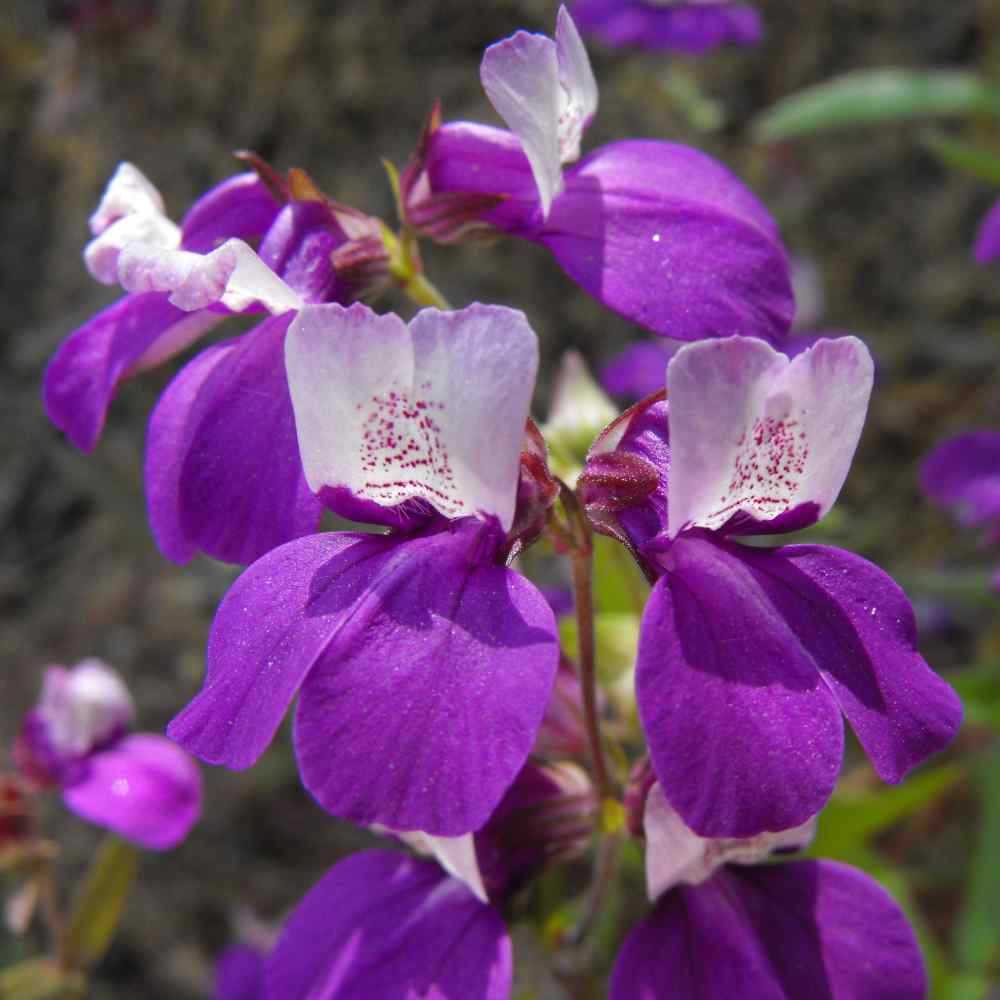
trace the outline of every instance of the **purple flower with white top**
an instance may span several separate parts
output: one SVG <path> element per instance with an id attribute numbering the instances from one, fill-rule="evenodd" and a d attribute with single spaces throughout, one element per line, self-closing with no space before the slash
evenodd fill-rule
<path id="1" fill-rule="evenodd" d="M 149 733 L 128 733 L 134 712 L 131 699 L 122 679 L 102 661 L 87 659 L 68 670 L 59 666 L 47 668 L 38 704 L 27 714 L 13 752 L 21 772 L 38 786 L 59 785 L 66 807 L 92 823 L 111 830 L 141 847 L 164 851 L 182 842 L 201 812 L 201 777 L 197 766 L 183 751 L 163 736 Z"/>
<path id="2" fill-rule="evenodd" d="M 582 32 L 592 34 L 607 44 L 616 47 L 636 47 L 653 50 L 670 50 L 697 54 L 726 45 L 753 45 L 760 41 L 763 34 L 763 27 L 759 13 L 749 4 L 727 0 L 574 0 L 573 15 Z"/>
<path id="3" fill-rule="evenodd" d="M 900 1000 L 922 1000 L 927 990 L 927 977 L 915 934 L 898 906 L 876 882 L 851 866 L 826 860 L 760 864 L 772 852 L 800 849 L 812 839 L 814 819 L 800 827 L 745 839 L 702 839 L 686 826 L 654 782 L 645 801 L 643 823 L 646 846 L 647 887 L 654 909 L 626 937 L 611 977 L 609 1000 L 656 1000 L 680 997 L 823 997 L 832 1000 L 856 1000 L 861 997 Z"/>
<path id="4" fill-rule="evenodd" d="M 643 400 L 607 429 L 592 450 L 580 489 L 596 524 L 628 545 L 654 584 L 642 618 L 636 672 L 637 702 L 655 773 L 672 808 L 702 837 L 744 837 L 797 826 L 819 811 L 834 787 L 843 754 L 843 713 L 884 781 L 897 782 L 913 767 L 948 744 L 961 721 L 960 701 L 917 653 L 913 614 L 905 595 L 885 573 L 856 555 L 824 545 L 791 545 L 775 548 L 739 544 L 739 537 L 793 531 L 816 522 L 833 504 L 846 477 L 863 423 L 872 383 L 872 358 L 858 339 L 822 340 L 791 360 L 758 339 L 736 338 L 684 346 L 670 362 L 667 375 L 668 404 L 662 397 Z"/>
<path id="5" fill-rule="evenodd" d="M 151 527 L 161 551 L 174 562 L 186 562 L 200 550 L 228 562 L 247 563 L 283 542 L 316 530 L 322 509 L 306 485 L 298 453 L 283 361 L 284 336 L 295 310 L 306 302 L 349 301 L 361 290 L 350 269 L 337 270 L 336 254 L 365 243 L 375 222 L 320 199 L 299 174 L 288 184 L 270 172 L 240 174 L 214 187 L 193 205 L 179 227 L 166 217 L 160 193 L 136 167 L 124 162 L 117 170 L 89 224 L 94 237 L 83 252 L 90 273 L 103 284 L 119 284 L 129 293 L 66 338 L 46 370 L 43 398 L 50 418 L 80 450 L 91 451 L 100 437 L 108 408 L 120 382 L 175 357 L 231 314 L 273 314 L 242 336 L 210 346 L 187 364 L 167 387 L 150 419 L 146 458 L 146 493 Z M 259 240 L 259 257 L 246 242 Z"/>
<path id="6" fill-rule="evenodd" d="M 920 476 L 921 485 L 925 493 L 937 503 L 954 511 L 962 525 L 985 528 L 985 541 L 990 544 L 1000 543 L 1000 432 L 983 430 L 960 434 L 937 445 L 924 461 Z M 1000 591 L 1000 569 L 994 578 L 994 587 Z"/>
<path id="7" fill-rule="evenodd" d="M 362 305 L 303 307 L 290 326 L 286 348 L 289 384 L 307 482 L 327 508 L 345 517 L 389 527 L 388 534 L 330 533 L 297 538 L 258 560 L 236 581 L 218 610 L 209 641 L 205 686 L 168 729 L 171 736 L 206 761 L 241 769 L 255 763 L 270 741 L 297 692 L 294 743 L 303 782 L 325 809 L 356 822 L 451 836 L 477 829 L 484 823 L 527 758 L 542 720 L 559 659 L 554 615 L 544 596 L 527 580 L 504 566 L 505 536 L 514 522 L 521 452 L 538 359 L 536 338 L 521 312 L 478 304 L 457 312 L 421 311 L 408 326 L 395 315 L 378 316 Z"/>
<path id="8" fill-rule="evenodd" d="M 582 135 L 597 110 L 598 93 L 587 55 L 569 13 L 560 7 L 554 39 L 522 31 L 486 49 L 480 73 L 488 97 L 511 131 L 470 122 L 442 123 L 433 115 L 416 156 L 401 179 L 409 223 L 432 237 L 449 243 L 483 226 L 548 247 L 567 274 L 605 306 L 660 335 L 688 341 L 734 333 L 760 336 L 780 347 L 795 313 L 787 257 L 774 223 L 760 202 L 724 167 L 692 148 L 654 140 L 631 140 L 605 145 L 577 162 Z"/>

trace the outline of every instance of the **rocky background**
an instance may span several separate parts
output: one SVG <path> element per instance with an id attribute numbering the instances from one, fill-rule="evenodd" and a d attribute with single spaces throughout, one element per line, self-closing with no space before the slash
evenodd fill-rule
<path id="1" fill-rule="evenodd" d="M 0 382 L 0 663 L 0 740 L 8 745 L 47 665 L 98 655 L 124 672 L 136 696 L 142 729 L 160 729 L 201 683 L 205 637 L 215 606 L 237 571 L 205 559 L 177 568 L 158 555 L 146 528 L 141 476 L 144 421 L 172 371 L 160 370 L 122 387 L 95 455 L 81 456 L 46 421 L 40 401 L 40 373 L 62 338 L 115 296 L 89 279 L 80 261 L 88 217 L 118 160 L 133 160 L 158 184 L 175 219 L 199 193 L 237 168 L 230 151 L 251 148 L 281 168 L 304 166 L 334 197 L 392 221 L 392 204 L 380 157 L 405 164 L 434 99 L 442 99 L 445 117 L 496 121 L 478 82 L 482 48 L 519 27 L 550 32 L 556 10 L 552 0 L 368 0 L 358 3 L 305 0 L 178 0 L 72 3 L 7 0 L 0 22 Z M 936 441 L 967 426 L 1000 427 L 1000 268 L 974 265 L 969 251 L 977 223 L 997 192 L 943 167 L 926 151 L 916 125 L 842 132 L 768 147 L 752 141 L 750 118 L 784 95 L 855 67 L 960 65 L 1000 73 L 1000 4 L 986 0 L 765 0 L 768 39 L 756 49 L 718 52 L 700 61 L 591 48 L 602 104 L 585 145 L 648 135 L 692 143 L 726 162 L 755 189 L 779 220 L 791 253 L 811 266 L 823 299 L 813 327 L 859 333 L 879 360 L 879 381 L 858 459 L 825 538 L 854 549 L 894 573 L 913 595 L 925 627 L 924 654 L 941 670 L 961 670 L 975 659 L 1000 657 L 996 607 L 982 585 L 990 558 L 917 492 L 917 462 Z M 275 922 L 338 856 L 365 841 L 365 835 L 325 816 L 299 787 L 286 738 L 280 737 L 258 768 L 242 775 L 206 768 L 206 814 L 184 847 L 168 855 L 146 855 L 124 929 L 100 969 L 93 997 L 185 1000 L 208 995 L 213 958 L 235 935 L 246 911 Z M 559 354 L 572 345 L 597 368 L 641 332 L 601 308 L 568 280 L 543 250 L 513 240 L 485 248 L 426 248 L 429 276 L 456 306 L 476 299 L 522 307 L 543 339 L 544 371 L 536 409 L 542 416 Z M 914 891 L 937 942 L 947 951 L 976 834 L 977 796 L 966 786 L 886 845 L 915 875 Z M 65 846 L 62 870 L 69 890 L 100 837 L 52 803 L 49 827 Z M 694 82 L 725 114 L 720 129 L 698 132 L 676 95 L 679 81 Z M 29 953 L 39 942 L 0 938 L 0 964 Z M 953 132 L 999 146 L 994 124 L 959 124 Z"/>

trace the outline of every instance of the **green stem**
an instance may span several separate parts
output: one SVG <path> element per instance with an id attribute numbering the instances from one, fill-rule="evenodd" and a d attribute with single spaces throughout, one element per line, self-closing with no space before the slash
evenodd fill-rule
<path id="1" fill-rule="evenodd" d="M 422 306 L 432 306 L 449 312 L 453 308 L 441 293 L 426 277 L 422 272 L 417 272 L 402 285 L 402 289 L 415 304 Z"/>

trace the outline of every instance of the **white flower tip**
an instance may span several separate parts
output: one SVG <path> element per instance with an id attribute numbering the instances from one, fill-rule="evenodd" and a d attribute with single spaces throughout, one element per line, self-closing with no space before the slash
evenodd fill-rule
<path id="1" fill-rule="evenodd" d="M 90 218 L 89 225 L 93 235 L 98 236 L 120 218 L 130 215 L 164 215 L 165 210 L 163 200 L 158 190 L 138 168 L 124 160 L 117 168 L 108 184 L 97 208 Z"/>

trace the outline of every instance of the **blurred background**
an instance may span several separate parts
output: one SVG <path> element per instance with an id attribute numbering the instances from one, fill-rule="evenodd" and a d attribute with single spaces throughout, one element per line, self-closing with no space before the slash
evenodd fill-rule
<path id="1" fill-rule="evenodd" d="M 6 0 L 0 25 L 0 408 L 4 446 L 0 451 L 0 738 L 8 746 L 47 666 L 99 655 L 125 673 L 137 701 L 140 728 L 159 730 L 201 685 L 205 639 L 214 609 L 237 570 L 202 558 L 183 568 L 160 557 L 146 527 L 142 483 L 143 435 L 150 407 L 180 362 L 122 385 L 97 452 L 83 457 L 47 422 L 39 399 L 42 370 L 63 337 L 117 295 L 91 281 L 80 260 L 89 216 L 117 162 L 130 159 L 158 185 L 175 219 L 201 191 L 238 169 L 231 151 L 251 148 L 281 169 L 303 166 L 334 198 L 394 222 L 381 156 L 404 166 L 435 98 L 446 117 L 498 122 L 478 84 L 482 48 L 520 27 L 551 32 L 556 4 L 547 0 L 329 3 L 318 0 L 151 0 L 147 2 Z M 974 264 L 970 249 L 979 220 L 999 192 L 979 179 L 950 169 L 928 150 L 921 122 L 842 130 L 768 143 L 755 139 L 751 120 L 781 98 L 851 69 L 961 66 L 1000 80 L 1000 3 L 990 0 L 764 0 L 767 39 L 757 47 L 692 57 L 590 48 L 602 102 L 584 149 L 624 137 L 659 137 L 691 143 L 727 163 L 767 203 L 808 280 L 801 297 L 808 329 L 855 332 L 868 342 L 880 372 L 868 423 L 848 484 L 820 536 L 877 562 L 903 583 L 919 612 L 924 656 L 964 691 L 969 719 L 954 749 L 904 799 L 878 796 L 865 768 L 850 771 L 820 840 L 831 852 L 875 871 L 906 904 L 921 927 L 940 996 L 995 996 L 1000 920 L 1000 778 L 995 721 L 1000 719 L 1000 624 L 987 579 L 999 558 L 923 498 L 916 483 L 919 460 L 938 441 L 967 427 L 1000 428 L 1000 267 Z M 368 838 L 324 814 L 299 786 L 287 739 L 280 736 L 259 766 L 241 775 L 207 768 L 205 816 L 183 847 L 167 855 L 145 855 L 123 930 L 100 968 L 92 996 L 184 999 L 207 996 L 215 954 L 234 938 L 246 912 L 275 923 L 336 858 Z M 577 348 L 596 370 L 643 333 L 589 299 L 540 247 L 509 240 L 485 248 L 425 248 L 427 273 L 455 306 L 478 300 L 523 308 L 543 340 L 543 369 L 535 412 L 544 417 L 556 361 L 566 348 Z M 66 886 L 78 879 L 100 836 L 53 803 L 48 827 L 62 842 Z M 1000 150 L 995 120 L 945 122 L 945 133 Z M 31 937 L 0 942 L 0 965 L 31 952 L 39 943 Z"/>

